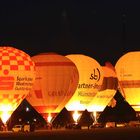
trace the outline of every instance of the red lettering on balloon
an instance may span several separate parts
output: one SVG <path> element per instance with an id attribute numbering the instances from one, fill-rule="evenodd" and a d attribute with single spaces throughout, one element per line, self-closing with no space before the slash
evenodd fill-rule
<path id="1" fill-rule="evenodd" d="M 7 77 L 0 77 L 0 90 L 12 90 L 14 86 L 14 77 L 9 77 L 11 76 Z"/>

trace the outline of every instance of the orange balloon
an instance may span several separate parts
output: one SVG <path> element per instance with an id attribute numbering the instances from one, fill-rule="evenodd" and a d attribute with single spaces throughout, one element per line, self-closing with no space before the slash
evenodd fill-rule
<path id="1" fill-rule="evenodd" d="M 22 51 L 12 47 L 6 46 L 1 46 L 0 49 L 0 116 L 3 122 L 6 123 L 6 122 L 9 118 L 13 112 L 19 105 L 29 92 L 31 89 L 33 85 L 33 83 L 35 79 L 35 70 L 34 63 L 31 59 L 29 55 Z"/>
<path id="2" fill-rule="evenodd" d="M 129 52 L 124 55 L 121 57 L 120 57 L 115 66 L 116 71 L 119 82 L 119 87 L 122 94 L 128 103 L 132 106 L 135 111 L 140 111 L 140 51 L 135 51 L 133 52 Z"/>
<path id="3" fill-rule="evenodd" d="M 43 116 L 46 121 L 48 121 L 49 116 L 51 113 L 51 117 L 55 117 L 57 113 L 58 113 L 64 108 L 66 104 L 73 94 L 77 86 L 79 78 L 79 76 L 77 68 L 73 62 L 69 59 L 64 56 L 58 54 L 52 53 L 44 53 L 32 57 L 32 59 L 35 63 L 36 69 L 36 78 L 35 83 L 32 90 L 27 98 L 26 98 L 29 103 Z"/>

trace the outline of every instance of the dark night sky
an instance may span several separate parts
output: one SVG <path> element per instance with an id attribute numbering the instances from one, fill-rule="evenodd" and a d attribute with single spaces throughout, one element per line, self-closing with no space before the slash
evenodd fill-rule
<path id="1" fill-rule="evenodd" d="M 110 61 L 114 64 L 120 56 L 129 51 L 136 50 L 140 50 L 140 11 L 139 7 L 140 3 L 138 0 L 129 1 L 125 0 L 119 0 L 115 1 L 111 0 L 93 0 L 89 1 L 63 0 L 49 0 L 4 0 L 0 2 L 0 45 L 10 45 L 17 48 L 21 49 L 32 56 L 37 54 L 41 52 L 47 52 L 51 51 L 66 55 L 67 54 L 76 53 L 80 53 L 91 56 L 97 60 L 102 66 L 105 61 Z"/>

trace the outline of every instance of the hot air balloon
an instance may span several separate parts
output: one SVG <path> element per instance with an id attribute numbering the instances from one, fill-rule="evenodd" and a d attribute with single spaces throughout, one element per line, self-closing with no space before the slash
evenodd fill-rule
<path id="1" fill-rule="evenodd" d="M 27 95 L 31 89 L 33 85 L 33 83 L 35 79 L 35 70 L 34 63 L 31 59 L 29 55 L 22 51 L 12 47 L 8 46 L 1 46 L 0 49 L 0 117 L 4 124 L 6 124 L 6 122 L 9 118 L 13 112 L 19 105 L 22 101 Z"/>
<path id="2" fill-rule="evenodd" d="M 102 112 L 105 108 L 110 102 L 114 96 L 117 90 L 118 86 L 118 84 L 116 74 L 114 71 L 106 66 L 102 66 L 104 74 L 103 82 L 102 84 L 102 88 L 100 89 L 92 100 L 87 108 L 88 111 L 91 112 Z"/>
<path id="3" fill-rule="evenodd" d="M 43 53 L 32 57 L 32 59 L 35 63 L 36 69 L 36 78 L 35 83 L 32 90 L 26 99 L 36 110 L 36 111 L 40 113 L 47 122 L 51 123 L 55 117 L 65 106 L 65 105 L 71 97 L 77 87 L 79 76 L 77 68 L 73 62 L 69 59 L 64 56 L 54 53 Z"/>
<path id="4" fill-rule="evenodd" d="M 119 85 L 120 91 L 126 100 L 132 107 L 135 111 L 140 111 L 140 69 L 139 71 L 140 65 L 140 51 L 135 51 L 133 52 L 129 52 L 124 55 L 118 59 L 118 60 L 115 66 L 116 71 L 119 82 Z"/>
<path id="5" fill-rule="evenodd" d="M 103 74 L 102 69 L 99 63 L 94 59 L 88 56 L 80 54 L 73 54 L 65 56 L 70 59 L 74 62 L 78 69 L 79 73 L 79 81 L 78 86 L 74 94 L 70 100 L 66 105 L 66 109 L 69 111 L 74 111 L 76 112 L 72 115 L 75 116 L 79 116 L 77 113 L 77 111 L 79 111 L 81 112 L 85 110 L 92 99 L 96 94 L 98 90 L 100 90 L 103 78 Z"/>

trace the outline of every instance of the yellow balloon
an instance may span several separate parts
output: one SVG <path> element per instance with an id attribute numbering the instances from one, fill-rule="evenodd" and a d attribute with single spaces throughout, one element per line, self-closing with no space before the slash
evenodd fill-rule
<path id="1" fill-rule="evenodd" d="M 34 63 L 31 59 L 29 55 L 22 51 L 12 47 L 6 46 L 1 46 L 0 49 L 0 116 L 3 122 L 6 123 L 6 122 L 9 118 L 13 112 L 19 105 L 22 101 L 27 95 L 31 89 L 33 85 L 33 83 L 35 79 L 35 70 Z"/>
<path id="2" fill-rule="evenodd" d="M 104 75 L 102 86 L 102 88 L 100 89 L 92 100 L 87 108 L 88 111 L 90 112 L 94 112 L 94 111 L 98 112 L 102 112 L 109 103 L 114 96 L 116 92 L 118 85 L 118 83 L 115 71 L 114 71 L 110 68 L 109 68 L 106 66 L 102 66 Z"/>
<path id="3" fill-rule="evenodd" d="M 87 107 L 90 102 L 95 96 L 98 90 L 99 91 L 100 89 L 102 84 L 103 78 L 103 72 L 102 68 L 98 62 L 94 59 L 88 56 L 80 54 L 73 54 L 65 56 L 70 59 L 74 62 L 78 69 L 79 73 L 79 81 L 78 86 L 74 94 L 70 100 L 66 105 L 66 109 L 69 111 L 75 111 L 75 110 L 79 111 L 83 111 L 88 108 Z"/>
<path id="4" fill-rule="evenodd" d="M 122 94 L 128 103 L 132 106 L 135 111 L 140 111 L 140 51 L 135 51 L 133 52 L 129 52 L 124 55 L 121 57 L 120 57 L 115 66 L 116 71 L 119 82 L 119 87 Z"/>

